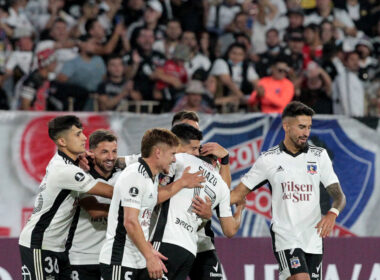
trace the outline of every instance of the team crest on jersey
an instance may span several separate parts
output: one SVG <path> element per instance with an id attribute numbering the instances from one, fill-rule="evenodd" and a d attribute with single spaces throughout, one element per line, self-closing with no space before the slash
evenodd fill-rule
<path id="1" fill-rule="evenodd" d="M 138 195 L 139 191 L 137 187 L 132 187 L 129 189 L 129 193 L 132 197 L 136 197 Z"/>
<path id="2" fill-rule="evenodd" d="M 84 173 L 80 172 L 79 172 L 75 174 L 75 180 L 79 182 L 83 181 L 85 177 Z"/>
<path id="3" fill-rule="evenodd" d="M 312 164 L 308 164 L 307 167 L 307 173 L 311 174 L 314 175 L 312 174 L 317 174 L 317 165 Z"/>
<path id="4" fill-rule="evenodd" d="M 296 269 L 301 266 L 300 261 L 298 257 L 294 257 L 290 259 L 291 268 Z"/>

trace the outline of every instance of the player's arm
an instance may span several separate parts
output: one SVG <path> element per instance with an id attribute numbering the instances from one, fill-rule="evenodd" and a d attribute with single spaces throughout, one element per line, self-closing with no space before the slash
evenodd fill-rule
<path id="1" fill-rule="evenodd" d="M 231 191 L 230 196 L 230 201 L 231 205 L 236 204 L 241 201 L 245 199 L 246 195 L 251 191 L 246 185 L 241 182 L 240 182 L 238 186 Z"/>
<path id="2" fill-rule="evenodd" d="M 99 180 L 94 180 L 90 175 L 85 173 L 82 169 L 77 166 L 73 165 L 64 165 L 62 166 L 58 166 L 53 170 L 54 174 L 52 177 L 55 184 L 61 188 L 79 192 L 80 193 L 86 193 L 101 196 L 107 198 L 112 198 L 113 190 L 112 186 L 102 182 Z"/>
<path id="3" fill-rule="evenodd" d="M 332 208 L 334 208 L 338 210 L 340 212 L 342 212 L 345 207 L 346 203 L 346 198 L 341 187 L 339 183 L 336 183 L 329 185 L 326 189 L 330 196 L 333 200 L 332 204 Z"/>
<path id="4" fill-rule="evenodd" d="M 157 204 L 159 204 L 165 201 L 173 196 L 179 191 L 183 188 L 190 188 L 201 187 L 201 183 L 205 180 L 203 176 L 202 175 L 202 171 L 200 171 L 193 173 L 189 173 L 190 167 L 186 167 L 182 175 L 179 179 L 172 183 L 165 186 L 159 187 L 158 191 L 158 195 Z"/>
<path id="5" fill-rule="evenodd" d="M 145 240 L 145 236 L 138 220 L 140 210 L 135 208 L 128 207 L 124 207 L 124 226 L 127 232 L 129 237 L 138 249 L 142 254 L 146 260 L 147 268 L 150 278 L 157 279 L 162 278 L 163 274 L 163 270 L 167 272 L 165 267 L 160 258 L 154 251 L 152 247 L 149 242 Z"/>
<path id="6" fill-rule="evenodd" d="M 227 217 L 221 217 L 219 218 L 223 233 L 226 237 L 230 238 L 234 236 L 237 232 L 240 226 L 241 222 L 242 212 L 245 206 L 244 202 L 239 204 L 238 205 L 237 204 L 236 211 L 233 216 Z"/>
<path id="7" fill-rule="evenodd" d="M 231 180 L 232 182 L 229 163 L 229 155 L 228 150 L 227 150 L 216 142 L 210 142 L 202 145 L 201 150 L 201 154 L 204 156 L 212 154 L 212 155 L 216 156 L 221 159 L 221 164 L 219 173 L 229 188 L 231 185 Z"/>
<path id="8" fill-rule="evenodd" d="M 99 181 L 86 193 L 101 196 L 107 198 L 112 198 L 114 188 L 112 186 L 102 182 L 100 182 Z"/>
<path id="9" fill-rule="evenodd" d="M 266 174 L 266 159 L 261 155 L 256 161 L 249 171 L 244 175 L 240 182 L 238 186 L 231 191 L 230 195 L 230 199 L 231 205 L 238 203 L 245 199 L 246 195 L 251 191 L 253 191 L 259 188 L 264 185 L 268 182 Z"/>
<path id="10" fill-rule="evenodd" d="M 341 211 L 343 211 L 344 208 L 346 204 L 346 198 L 339 183 L 334 183 L 326 187 L 326 189 L 328 193 L 333 200 L 332 205 L 332 207 L 316 226 L 318 230 L 319 235 L 324 238 L 328 236 L 332 230 L 335 224 L 336 219 Z"/>
<path id="11" fill-rule="evenodd" d="M 220 167 L 220 171 L 219 172 L 222 178 L 226 183 L 229 187 L 231 187 L 231 183 L 232 179 L 231 176 L 230 167 L 229 163 L 225 164 L 222 163 Z"/>
<path id="12" fill-rule="evenodd" d="M 221 199 L 218 204 L 217 212 L 218 216 L 224 235 L 229 238 L 233 237 L 237 232 L 240 226 L 241 222 L 242 212 L 245 206 L 245 200 L 242 200 L 237 204 L 235 213 L 232 216 L 230 197 L 230 193 L 229 189 L 226 185 L 221 191 L 220 195 Z"/>
<path id="13" fill-rule="evenodd" d="M 101 203 L 94 197 L 93 196 L 89 196 L 84 198 L 79 201 L 80 206 L 88 212 L 91 217 L 95 219 L 100 218 L 106 217 L 108 216 L 109 204 Z"/>

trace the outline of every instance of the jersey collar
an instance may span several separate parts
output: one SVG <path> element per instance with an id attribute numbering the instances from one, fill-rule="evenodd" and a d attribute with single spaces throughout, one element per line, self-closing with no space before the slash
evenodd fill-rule
<path id="1" fill-rule="evenodd" d="M 108 181 L 113 175 L 116 171 L 116 170 L 115 166 L 111 172 L 110 176 L 108 178 L 104 177 L 97 172 L 94 167 L 91 167 L 89 171 L 89 172 L 92 176 L 93 177 L 96 179 L 100 178 L 106 181 Z"/>
<path id="2" fill-rule="evenodd" d="M 280 151 L 283 152 L 284 152 L 294 157 L 295 157 L 303 153 L 307 153 L 309 148 L 309 145 L 308 144 L 302 149 L 298 152 L 296 153 L 295 154 L 288 150 L 284 144 L 283 140 L 279 145 Z"/>
<path id="3" fill-rule="evenodd" d="M 148 164 L 144 161 L 142 157 L 139 157 L 138 160 L 138 162 L 144 166 L 146 171 L 147 172 L 149 176 L 152 180 L 154 182 L 155 180 L 153 176 L 152 172 Z"/>
<path id="4" fill-rule="evenodd" d="M 78 159 L 75 161 L 63 152 L 60 150 L 58 150 L 58 155 L 59 155 L 65 160 L 66 164 L 68 160 L 70 162 L 73 164 L 78 166 L 79 162 L 79 159 Z"/>

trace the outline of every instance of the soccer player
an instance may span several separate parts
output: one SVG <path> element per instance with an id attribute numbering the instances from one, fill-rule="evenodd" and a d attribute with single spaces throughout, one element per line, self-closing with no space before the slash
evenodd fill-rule
<path id="1" fill-rule="evenodd" d="M 83 134 L 81 121 L 75 116 L 68 115 L 58 117 L 51 120 L 48 125 L 49 137 L 57 144 L 58 152 L 53 156 L 46 169 L 46 174 L 39 187 L 39 193 L 35 201 L 35 206 L 32 215 L 20 235 L 19 242 L 23 272 L 29 272 L 32 280 L 53 279 L 70 279 L 69 257 L 65 251 L 65 245 L 78 200 L 78 193 L 87 193 L 112 198 L 113 189 L 110 185 L 94 180 L 76 165 L 78 155 L 85 151 L 86 136 Z"/>
<path id="2" fill-rule="evenodd" d="M 101 280 L 101 274 L 99 260 L 99 254 L 106 237 L 107 221 L 108 211 L 111 200 L 96 196 L 84 194 L 79 203 L 81 207 L 78 207 L 70 230 L 69 239 L 66 245 L 66 249 L 69 250 L 69 258 L 71 266 L 71 280 Z M 115 167 L 118 147 L 117 138 L 111 131 L 100 129 L 92 133 L 89 137 L 89 147 L 94 156 L 89 173 L 94 179 L 102 179 L 109 182 L 112 186 L 121 171 Z"/>
<path id="3" fill-rule="evenodd" d="M 280 279 L 299 280 L 322 279 L 322 257 L 323 253 L 322 238 L 328 236 L 334 226 L 336 218 L 345 207 L 346 199 L 333 168 L 332 163 L 325 149 L 310 145 L 307 141 L 310 133 L 314 111 L 304 104 L 294 101 L 287 105 L 282 114 L 282 123 L 286 138 L 278 145 L 261 154 L 248 173 L 244 175 L 240 183 L 231 193 L 231 204 L 239 201 L 249 193 L 266 184 L 270 187 L 272 194 L 272 222 L 271 229 L 274 254 L 280 266 Z M 321 216 L 320 201 L 320 183 L 322 183 L 333 200 L 332 207 L 325 216 Z"/>
<path id="4" fill-rule="evenodd" d="M 211 203 L 212 208 L 218 206 L 219 212 L 219 217 L 223 231 L 226 236 L 231 237 L 236 233 L 240 225 L 241 217 L 242 205 L 238 206 L 237 212 L 232 216 L 229 196 L 230 192 L 228 187 L 219 174 L 217 169 L 211 164 L 193 155 L 199 155 L 200 140 L 202 139 L 202 132 L 187 124 L 178 124 L 173 127 L 172 131 L 180 140 L 179 154 L 176 155 L 176 162 L 172 165 L 172 169 L 168 177 L 170 182 L 171 178 L 175 180 L 180 177 L 186 166 L 190 166 L 191 171 L 196 171 L 201 170 L 206 179 L 204 184 L 204 188 L 188 189 L 183 189 L 162 204 L 158 219 L 154 229 L 152 240 L 154 248 L 158 250 L 169 259 L 164 262 L 168 270 L 165 274 L 165 279 L 185 280 L 190 271 L 197 252 L 197 242 L 198 236 L 197 232 L 202 220 L 194 211 L 193 199 L 199 197 L 204 200 L 208 199 Z M 214 272 L 216 277 L 221 277 L 221 275 Z M 211 273 L 210 278 L 214 275 Z"/>
<path id="5" fill-rule="evenodd" d="M 169 165 L 175 161 L 175 154 L 179 143 L 177 137 L 171 132 L 165 129 L 152 129 L 145 132 L 141 142 L 141 156 L 137 162 L 130 165 L 124 170 L 117 180 L 109 211 L 106 241 L 102 248 L 99 259 L 101 267 L 102 279 L 107 280 L 136 279 L 161 278 L 166 269 L 162 262 L 165 257 L 156 251 L 148 241 L 150 221 L 153 209 L 157 202 L 163 199 L 158 193 L 158 174 L 169 170 Z M 177 189 L 176 185 L 180 185 L 179 189 L 193 185 L 198 186 L 200 181 L 193 180 L 194 176 L 183 176 L 176 184 L 172 184 L 172 188 Z"/>
<path id="6" fill-rule="evenodd" d="M 211 220 L 206 223 L 206 225 L 198 231 L 198 241 L 197 248 L 198 246 L 196 257 L 189 275 L 192 280 L 219 280 L 223 279 L 223 275 L 220 261 L 215 248 L 214 241 L 214 234 L 211 228 Z M 217 143 L 213 142 L 202 144 L 200 151 L 203 156 L 214 155 L 221 159 L 220 169 L 219 172 L 222 178 L 230 188 L 231 180 L 231 176 L 229 162 L 229 152 Z M 199 117 L 195 112 L 189 111 L 182 111 L 175 114 L 172 121 L 172 126 L 182 123 L 186 123 L 198 129 L 199 129 Z M 194 200 L 194 209 L 198 215 L 199 214 L 207 215 L 207 203 L 197 197 Z"/>

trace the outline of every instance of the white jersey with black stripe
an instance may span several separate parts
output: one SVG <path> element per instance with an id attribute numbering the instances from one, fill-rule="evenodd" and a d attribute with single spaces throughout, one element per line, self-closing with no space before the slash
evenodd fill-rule
<path id="1" fill-rule="evenodd" d="M 219 217 L 228 217 L 232 216 L 230 204 L 230 190 L 219 174 L 217 170 L 210 164 L 201 159 L 189 154 L 182 153 L 176 155 L 175 172 L 175 176 L 174 181 L 180 179 L 186 167 L 191 167 L 189 172 L 193 173 L 201 170 L 206 179 L 202 188 L 189 189 L 185 188 L 180 191 L 171 198 L 168 204 L 168 209 L 165 217 L 160 214 L 156 226 L 152 235 L 152 241 L 157 244 L 157 242 L 163 242 L 173 244 L 181 247 L 196 255 L 197 251 L 197 246 L 198 236 L 197 231 L 203 220 L 193 212 L 192 203 L 192 199 L 197 195 L 205 200 L 207 195 L 211 199 L 213 209 L 219 206 Z M 166 225 L 160 227 L 160 219 L 166 219 Z M 158 240 L 155 236 L 160 236 L 159 231 L 163 231 L 162 240 Z"/>
<path id="2" fill-rule="evenodd" d="M 321 218 L 320 197 L 320 182 L 326 187 L 339 181 L 333 169 L 332 163 L 325 149 L 314 146 L 308 146 L 297 154 L 293 154 L 288 151 L 283 143 L 261 154 L 248 173 L 246 173 L 242 179 L 242 183 L 252 190 L 254 190 L 268 183 L 272 193 L 272 227 L 275 251 L 278 251 L 295 248 L 301 248 L 305 253 L 322 254 L 322 240 L 319 236 L 315 227 Z"/>
<path id="3" fill-rule="evenodd" d="M 197 249 L 197 253 L 213 250 L 215 250 L 214 241 L 213 242 L 214 234 L 212 231 L 211 226 L 211 221 L 209 221 L 210 224 L 208 224 L 197 232 L 198 236 Z M 162 174 L 162 180 L 160 181 L 160 185 L 164 186 L 169 183 L 173 182 L 175 176 L 176 168 L 176 163 L 171 163 L 169 174 Z M 156 224 L 157 220 L 157 214 L 164 215 L 166 214 L 164 212 L 168 211 L 168 207 L 169 203 L 164 201 L 162 204 L 157 206 L 158 209 L 153 214 L 151 222 L 151 228 Z M 137 155 L 134 154 L 125 156 L 125 162 L 127 166 L 137 161 L 138 157 L 140 157 L 140 154 Z M 158 237 L 159 241 L 163 237 Z"/>
<path id="4" fill-rule="evenodd" d="M 106 237 L 107 222 L 107 218 L 105 217 L 94 219 L 90 215 L 86 210 L 80 207 L 74 218 L 73 224 L 70 229 L 69 240 L 70 245 L 68 244 L 70 264 L 73 265 L 97 265 L 99 262 L 99 254 Z M 95 179 L 101 178 L 110 185 L 114 185 L 121 171 L 115 169 L 109 178 L 104 178 L 93 169 L 88 173 Z M 104 198 L 99 196 L 94 196 L 99 203 L 110 204 L 111 199 Z M 88 194 L 82 194 L 79 199 L 91 196 Z"/>
<path id="5" fill-rule="evenodd" d="M 150 219 L 152 214 L 153 209 L 157 202 L 158 175 L 153 177 L 150 168 L 141 157 L 137 162 L 130 165 L 122 172 L 116 182 L 108 216 L 108 223 L 107 227 L 106 240 L 100 252 L 99 262 L 104 264 L 121 265 L 125 267 L 140 269 L 146 267 L 146 260 L 129 237 L 124 226 L 124 207 L 128 207 L 135 208 L 139 210 L 138 220 L 146 240 L 148 240 L 149 234 Z"/>
<path id="6" fill-rule="evenodd" d="M 30 218 L 20 234 L 19 244 L 29 248 L 48 250 L 56 252 L 64 252 L 69 230 L 77 205 L 79 193 L 84 193 L 90 190 L 98 181 L 94 179 L 77 166 L 72 159 L 59 150 L 50 161 L 46 169 L 46 173 L 39 187 L 39 193 L 36 198 L 33 212 Z"/>

